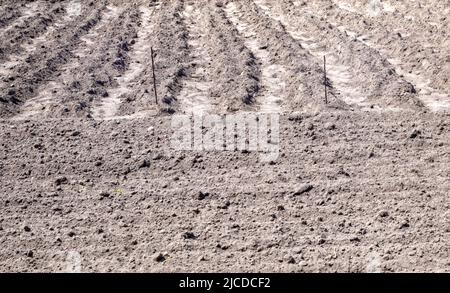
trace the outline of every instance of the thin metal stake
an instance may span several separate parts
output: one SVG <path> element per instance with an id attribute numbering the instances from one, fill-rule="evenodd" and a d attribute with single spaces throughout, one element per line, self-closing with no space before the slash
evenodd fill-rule
<path id="1" fill-rule="evenodd" d="M 328 104 L 327 86 L 327 79 L 326 62 L 326 57 L 324 54 L 324 80 L 325 96 L 325 104 Z"/>
<path id="2" fill-rule="evenodd" d="M 151 57 L 152 63 L 153 79 L 154 88 L 155 100 L 156 104 L 158 104 L 157 88 L 156 83 L 155 67 L 154 64 L 154 54 L 153 47 L 151 47 Z"/>

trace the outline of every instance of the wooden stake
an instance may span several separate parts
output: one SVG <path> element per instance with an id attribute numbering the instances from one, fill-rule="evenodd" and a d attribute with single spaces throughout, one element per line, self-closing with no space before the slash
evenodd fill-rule
<path id="1" fill-rule="evenodd" d="M 326 63 L 326 57 L 324 54 L 324 80 L 325 96 L 325 104 L 328 104 L 327 87 L 327 80 Z"/>
<path id="2" fill-rule="evenodd" d="M 155 100 L 156 104 L 158 104 L 157 88 L 156 83 L 155 67 L 154 64 L 154 54 L 153 47 L 151 47 L 151 57 L 152 63 L 153 79 L 154 88 Z"/>

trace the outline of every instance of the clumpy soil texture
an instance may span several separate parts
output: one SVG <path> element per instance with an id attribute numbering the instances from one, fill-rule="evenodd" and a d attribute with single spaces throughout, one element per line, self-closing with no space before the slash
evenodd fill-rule
<path id="1" fill-rule="evenodd" d="M 0 0 L 0 270 L 4 272 L 77 271 L 92 272 L 399 272 L 450 272 L 450 160 L 449 3 L 445 1 L 355 1 L 351 0 L 279 1 L 260 0 L 158 1 L 22 1 Z M 258 152 L 236 151 L 179 151 L 172 145 L 172 120 L 175 114 L 233 114 L 245 112 L 279 114 L 280 152 L 278 159 L 263 163 Z M 154 52 L 155 82 L 153 78 L 151 48 Z M 327 61 L 327 76 L 324 80 L 324 55 Z M 325 85 L 328 92 L 328 104 L 324 98 Z"/>

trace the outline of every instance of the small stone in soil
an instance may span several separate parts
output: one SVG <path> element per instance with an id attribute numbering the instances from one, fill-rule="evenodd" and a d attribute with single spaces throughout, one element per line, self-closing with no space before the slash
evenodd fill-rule
<path id="1" fill-rule="evenodd" d="M 407 221 L 403 221 L 405 222 L 402 222 L 399 228 L 402 229 L 411 227 L 410 226 L 410 225 Z"/>
<path id="2" fill-rule="evenodd" d="M 194 233 L 190 232 L 186 232 L 182 235 L 184 239 L 188 239 L 192 240 L 197 238 L 197 237 Z"/>
<path id="3" fill-rule="evenodd" d="M 209 196 L 210 194 L 208 192 L 204 192 L 200 191 L 197 198 L 199 199 L 197 200 L 202 200 Z"/>
<path id="4" fill-rule="evenodd" d="M 164 262 L 166 260 L 163 254 L 160 253 L 158 254 L 154 257 L 154 259 L 157 263 L 158 262 Z"/>
<path id="5" fill-rule="evenodd" d="M 146 160 L 143 160 L 139 167 L 140 169 L 145 168 L 146 168 L 150 167 L 150 163 L 149 161 L 145 159 Z"/>
<path id="6" fill-rule="evenodd" d="M 55 183 L 57 186 L 67 183 L 68 181 L 66 177 L 62 177 L 57 179 L 56 178 Z"/>
<path id="7" fill-rule="evenodd" d="M 420 131 L 416 129 L 414 130 L 413 131 L 410 136 L 411 139 L 413 139 L 417 137 L 421 134 L 421 131 Z"/>
<path id="8" fill-rule="evenodd" d="M 314 188 L 313 187 L 311 184 L 304 184 L 297 188 L 297 189 L 294 193 L 295 196 L 301 195 L 310 191 Z"/>
<path id="9" fill-rule="evenodd" d="M 381 211 L 379 214 L 380 217 L 388 217 L 389 215 L 390 214 L 386 211 Z"/>
<path id="10" fill-rule="evenodd" d="M 110 195 L 110 193 L 106 192 L 101 192 L 100 195 L 101 198 L 108 198 Z"/>

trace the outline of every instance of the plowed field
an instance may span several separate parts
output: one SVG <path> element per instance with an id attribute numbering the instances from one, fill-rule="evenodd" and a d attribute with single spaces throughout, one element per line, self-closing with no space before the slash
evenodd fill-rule
<path id="1" fill-rule="evenodd" d="M 176 0 L 24 1 L 0 0 L 0 270 L 6 272 L 69 271 L 75 267 L 86 272 L 241 272 L 441 272 L 450 270 L 450 1 L 263 0 Z M 279 115 L 279 159 L 263 163 L 255 151 L 176 151 L 171 144 L 173 116 L 196 114 L 233 115 L 243 113 Z M 155 82 L 153 77 L 151 48 L 154 52 Z"/>

